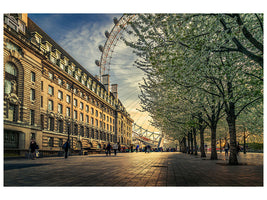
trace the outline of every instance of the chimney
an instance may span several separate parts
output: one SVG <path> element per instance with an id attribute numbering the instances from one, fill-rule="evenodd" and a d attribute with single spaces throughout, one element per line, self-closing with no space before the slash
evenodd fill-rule
<path id="1" fill-rule="evenodd" d="M 110 90 L 109 85 L 109 75 L 107 74 L 103 75 L 102 76 L 102 82 L 107 92 L 109 93 Z"/>
<path id="2" fill-rule="evenodd" d="M 116 99 L 117 101 L 118 97 L 118 84 L 112 84 L 111 87 L 111 91 Z"/>

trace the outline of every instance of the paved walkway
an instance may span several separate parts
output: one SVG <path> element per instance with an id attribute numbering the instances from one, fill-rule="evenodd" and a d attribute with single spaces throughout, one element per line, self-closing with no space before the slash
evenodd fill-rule
<path id="1" fill-rule="evenodd" d="M 227 161 L 224 157 L 224 155 L 219 153 L 219 160 L 204 160 L 197 156 L 185 154 L 178 152 L 158 152 L 146 153 L 140 152 L 138 153 L 120 153 L 116 156 L 107 157 L 102 154 L 96 155 L 76 156 L 72 156 L 67 159 L 60 157 L 41 158 L 36 160 L 28 160 L 24 159 L 8 160 L 4 160 L 4 186 L 263 186 L 263 154 L 242 154 L 238 157 L 243 165 L 233 166 L 226 165 Z"/>

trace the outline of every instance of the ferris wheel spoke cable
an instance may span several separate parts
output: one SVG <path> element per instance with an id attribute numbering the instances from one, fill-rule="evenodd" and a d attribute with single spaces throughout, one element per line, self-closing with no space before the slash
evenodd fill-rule
<path id="1" fill-rule="evenodd" d="M 137 15 L 131 14 L 128 15 L 124 15 L 118 20 L 114 17 L 114 22 L 115 24 L 110 32 L 106 31 L 105 34 L 107 38 L 104 47 L 99 44 L 99 50 L 102 52 L 100 61 L 96 60 L 95 62 L 98 67 L 99 65 L 100 77 L 101 82 L 102 76 L 107 69 L 108 75 L 110 72 L 110 65 L 115 66 L 114 71 L 121 70 L 119 71 L 124 72 L 117 75 L 114 73 L 114 77 L 117 77 L 116 81 L 125 82 L 128 78 L 126 77 L 133 77 L 135 74 L 140 76 L 145 74 L 140 70 L 135 67 L 134 64 L 130 66 L 125 68 L 120 66 L 125 66 L 119 58 L 123 56 L 129 58 L 128 63 L 132 61 L 132 64 L 136 59 L 135 55 L 131 56 L 132 54 L 125 50 L 127 46 L 121 38 L 127 37 L 128 42 L 129 41 L 137 40 L 133 36 L 128 34 L 128 28 L 133 28 L 130 26 L 128 26 L 128 22 L 133 21 Z M 138 107 L 140 107 L 139 112 L 135 112 L 135 113 L 132 117 L 133 119 L 136 118 L 135 124 L 137 124 L 140 120 L 146 118 L 143 120 L 142 127 L 146 122 L 146 120 L 150 117 L 148 112 L 140 112 L 141 107 L 140 102 L 138 96 L 138 92 L 137 93 L 137 97 L 134 99 L 135 92 L 140 90 L 137 89 L 131 90 L 129 94 L 129 87 L 124 88 L 120 89 L 121 92 L 128 92 L 126 96 L 120 97 L 121 101 L 129 102 L 130 99 L 133 99 L 130 103 L 126 103 L 129 109 L 136 108 L 136 111 L 138 111 Z M 115 48 L 119 50 L 115 52 Z M 138 82 L 134 79 L 134 83 Z M 151 123 L 147 126 L 150 127 Z M 138 83 L 139 83 L 144 79 L 142 79 Z M 142 128 L 141 126 L 138 127 Z"/>

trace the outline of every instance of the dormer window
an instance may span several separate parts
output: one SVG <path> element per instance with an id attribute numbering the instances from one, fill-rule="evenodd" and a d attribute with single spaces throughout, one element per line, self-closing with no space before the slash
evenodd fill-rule
<path id="1" fill-rule="evenodd" d="M 42 36 L 37 32 L 33 32 L 35 33 L 32 33 L 32 37 L 35 39 L 36 43 L 41 44 L 42 40 Z"/>
<path id="2" fill-rule="evenodd" d="M 47 41 L 45 41 L 44 44 L 46 46 L 46 50 L 47 52 L 51 52 L 52 50 L 52 45 Z"/>

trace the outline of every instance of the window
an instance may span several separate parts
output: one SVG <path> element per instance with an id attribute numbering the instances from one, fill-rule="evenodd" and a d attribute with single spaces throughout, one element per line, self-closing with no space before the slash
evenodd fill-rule
<path id="1" fill-rule="evenodd" d="M 74 106 L 77 107 L 77 99 L 74 99 Z"/>
<path id="2" fill-rule="evenodd" d="M 30 93 L 30 97 L 31 101 L 34 101 L 35 99 L 35 89 L 31 89 Z"/>
<path id="3" fill-rule="evenodd" d="M 94 119 L 95 118 L 91 117 L 91 125 L 94 125 Z"/>
<path id="4" fill-rule="evenodd" d="M 103 116 L 103 120 L 106 120 L 106 115 L 104 114 Z"/>
<path id="5" fill-rule="evenodd" d="M 30 110 L 30 125 L 34 125 L 35 120 L 34 122 L 35 113 L 34 110 Z"/>
<path id="6" fill-rule="evenodd" d="M 83 110 L 83 104 L 84 103 L 80 102 L 80 109 Z"/>
<path id="7" fill-rule="evenodd" d="M 62 79 L 58 78 L 58 83 L 59 85 L 63 85 L 63 83 Z"/>
<path id="8" fill-rule="evenodd" d="M 98 110 L 95 111 L 95 116 L 98 117 Z"/>
<path id="9" fill-rule="evenodd" d="M 89 97 L 87 96 L 85 98 L 87 102 L 89 99 Z"/>
<path id="10" fill-rule="evenodd" d="M 70 117 L 70 108 L 68 106 L 66 109 L 66 116 Z"/>
<path id="11" fill-rule="evenodd" d="M 43 91 L 43 81 L 41 81 L 41 91 Z"/>
<path id="12" fill-rule="evenodd" d="M 35 133 L 31 133 L 31 139 L 36 139 L 36 134 Z"/>
<path id="13" fill-rule="evenodd" d="M 63 121 L 62 120 L 58 120 L 58 131 L 59 133 L 63 133 Z"/>
<path id="14" fill-rule="evenodd" d="M 55 79 L 54 78 L 54 74 L 50 72 L 48 72 L 48 75 L 51 80 Z"/>
<path id="15" fill-rule="evenodd" d="M 107 122 L 109 122 L 109 116 L 107 116 Z"/>
<path id="16" fill-rule="evenodd" d="M 54 143 L 54 138 L 52 137 L 48 137 L 48 145 L 49 147 L 53 147 Z"/>
<path id="17" fill-rule="evenodd" d="M 99 127 L 98 126 L 98 121 L 99 120 L 95 119 L 95 126 Z"/>
<path id="18" fill-rule="evenodd" d="M 70 90 L 71 88 L 70 84 L 68 83 L 66 83 L 66 89 Z"/>
<path id="19" fill-rule="evenodd" d="M 49 117 L 49 129 L 50 131 L 54 131 L 54 118 L 53 117 Z"/>
<path id="20" fill-rule="evenodd" d="M 44 115 L 41 115 L 41 128 L 43 131 L 44 127 Z"/>
<path id="21" fill-rule="evenodd" d="M 83 98 L 83 94 L 84 93 L 80 92 L 80 97 Z"/>
<path id="22" fill-rule="evenodd" d="M 48 86 L 48 94 L 53 95 L 54 95 L 54 88 L 52 86 Z"/>
<path id="23" fill-rule="evenodd" d="M 66 102 L 69 103 L 70 103 L 70 96 L 68 95 L 66 95 Z"/>
<path id="24" fill-rule="evenodd" d="M 8 114 L 7 112 L 8 116 L 8 120 L 13 121 L 15 121 L 13 122 L 17 121 L 17 106 L 13 104 L 9 104 L 8 109 Z"/>
<path id="25" fill-rule="evenodd" d="M 86 115 L 86 123 L 89 123 L 89 117 L 90 116 Z"/>
<path id="26" fill-rule="evenodd" d="M 74 124 L 74 135 L 78 135 L 78 125 L 76 124 Z"/>
<path id="27" fill-rule="evenodd" d="M 53 111 L 53 102 L 54 101 L 50 100 L 48 102 L 48 110 Z"/>
<path id="28" fill-rule="evenodd" d="M 90 106 L 86 105 L 86 112 L 89 112 L 89 107 Z"/>
<path id="29" fill-rule="evenodd" d="M 78 111 L 74 110 L 74 117 L 73 115 L 74 119 L 77 119 L 77 112 Z"/>
<path id="30" fill-rule="evenodd" d="M 62 114 L 63 112 L 63 108 L 62 104 L 58 104 L 58 113 Z"/>
<path id="31" fill-rule="evenodd" d="M 93 116 L 94 112 L 94 109 L 92 107 L 91 109 L 91 113 Z"/>
<path id="32" fill-rule="evenodd" d="M 43 107 L 43 96 L 41 96 L 41 107 Z"/>
<path id="33" fill-rule="evenodd" d="M 80 126 L 80 134 L 83 138 L 84 136 L 84 127 L 82 126 Z"/>
<path id="34" fill-rule="evenodd" d="M 5 65 L 5 74 L 4 89 L 4 93 L 6 94 L 10 94 L 11 92 L 13 93 L 17 93 L 17 70 L 16 66 L 12 63 L 11 62 L 7 62 Z"/>
<path id="35" fill-rule="evenodd" d="M 63 92 L 59 90 L 58 93 L 58 98 L 62 100 L 63 98 Z"/>
<path id="36" fill-rule="evenodd" d="M 34 82 L 35 82 L 35 73 L 33 72 L 31 72 L 31 81 Z"/>
<path id="37" fill-rule="evenodd" d="M 73 90 L 74 94 L 78 93 L 77 92 L 77 89 L 75 87 Z"/>
<path id="38" fill-rule="evenodd" d="M 80 113 L 80 121 L 84 121 L 83 118 L 83 113 Z"/>
<path id="39" fill-rule="evenodd" d="M 86 137 L 89 138 L 89 128 L 87 126 L 86 131 Z"/>

